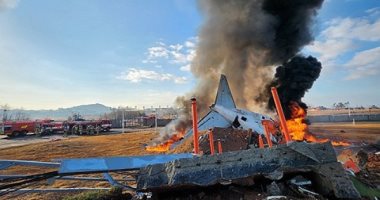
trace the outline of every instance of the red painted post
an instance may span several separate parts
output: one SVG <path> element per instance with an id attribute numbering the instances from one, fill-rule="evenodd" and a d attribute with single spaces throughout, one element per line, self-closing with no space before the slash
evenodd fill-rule
<path id="1" fill-rule="evenodd" d="M 269 130 L 268 125 L 269 122 L 266 120 L 262 120 L 262 124 L 264 128 L 264 130 L 266 137 L 267 143 L 270 148 L 274 145 L 273 144 L 271 140 L 271 134 Z"/>
<path id="2" fill-rule="evenodd" d="M 219 154 L 222 154 L 222 145 L 220 140 L 218 140 L 218 150 Z"/>
<path id="3" fill-rule="evenodd" d="M 198 133 L 198 127 L 197 112 L 197 108 L 196 99 L 194 96 L 191 100 L 192 106 L 193 123 L 193 132 L 194 148 L 194 152 L 195 154 L 199 154 L 199 143 L 198 138 L 199 140 Z"/>
<path id="4" fill-rule="evenodd" d="M 209 129 L 209 139 L 210 149 L 211 155 L 214 155 L 215 151 L 214 153 L 214 142 L 213 133 L 212 129 Z"/>
<path id="5" fill-rule="evenodd" d="M 259 145 L 259 148 L 264 148 L 263 140 L 261 135 L 259 135 L 259 143 L 258 141 Z"/>
<path id="6" fill-rule="evenodd" d="M 275 87 L 272 87 L 271 90 L 274 101 L 278 115 L 279 115 L 280 121 L 281 126 L 283 134 L 285 138 L 286 143 L 287 143 L 292 140 L 291 139 L 289 136 L 288 128 L 287 128 L 285 116 L 284 115 L 282 106 L 278 95 L 277 90 Z"/>

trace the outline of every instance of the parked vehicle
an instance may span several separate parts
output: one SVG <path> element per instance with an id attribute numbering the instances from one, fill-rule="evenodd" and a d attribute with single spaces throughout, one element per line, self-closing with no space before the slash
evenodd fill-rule
<path id="1" fill-rule="evenodd" d="M 85 134 L 93 134 L 101 132 L 109 132 L 112 127 L 110 120 L 91 120 L 69 121 L 65 121 L 43 120 L 37 120 L 35 121 L 8 121 L 4 123 L 4 134 L 10 137 L 17 137 L 26 135 L 28 133 L 36 133 L 37 135 L 60 134 L 60 133 L 71 134 L 76 134 L 80 135 Z"/>
<path id="2" fill-rule="evenodd" d="M 14 122 L 12 121 L 8 121 L 4 123 L 4 134 L 5 134 L 11 137 L 23 136 L 30 132 L 35 132 L 37 123 L 34 121 L 18 121 Z"/>

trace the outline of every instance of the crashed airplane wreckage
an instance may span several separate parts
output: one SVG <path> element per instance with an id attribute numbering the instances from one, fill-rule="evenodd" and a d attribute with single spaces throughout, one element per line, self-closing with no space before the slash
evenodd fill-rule
<path id="1" fill-rule="evenodd" d="M 159 196 L 158 198 L 169 196 L 175 191 L 180 191 L 184 189 L 195 189 L 201 187 L 208 187 L 214 185 L 231 185 L 229 184 L 249 186 L 256 184 L 257 180 L 273 182 L 281 182 L 293 176 L 301 174 L 309 178 L 319 194 L 331 197 L 344 199 L 359 198 L 360 196 L 354 187 L 348 176 L 346 175 L 341 163 L 337 162 L 336 156 L 331 143 L 317 143 L 311 144 L 294 142 L 288 145 L 282 145 L 272 148 L 259 149 L 259 148 L 240 151 L 228 152 L 216 155 L 206 155 L 198 157 L 178 159 L 164 164 L 159 164 L 151 165 L 141 168 L 137 181 L 137 188 L 141 191 L 149 191 Z"/>
<path id="2" fill-rule="evenodd" d="M 222 75 L 215 104 L 211 109 L 210 113 L 197 123 L 196 112 L 193 112 L 193 129 L 186 134 L 187 138 L 193 135 L 194 153 L 117 157 L 69 159 L 63 159 L 58 162 L 45 162 L 10 160 L 0 160 L 0 171 L 16 165 L 48 167 L 58 169 L 48 173 L 32 175 L 0 175 L 0 196 L 13 192 L 25 192 L 80 191 L 90 189 L 106 189 L 104 188 L 52 188 L 48 189 L 36 188 L 27 188 L 28 184 L 35 181 L 61 179 L 76 180 L 88 180 L 92 178 L 74 176 L 80 174 L 103 173 L 103 177 L 95 180 L 107 180 L 111 185 L 134 191 L 139 196 L 148 194 L 154 199 L 202 199 L 199 195 L 204 196 L 213 191 L 228 191 L 221 199 L 233 199 L 244 196 L 239 196 L 224 187 L 244 187 L 259 186 L 269 195 L 292 195 L 289 191 L 294 190 L 315 198 L 320 196 L 337 199 L 358 199 L 360 196 L 342 166 L 337 160 L 335 152 L 330 142 L 318 143 L 292 142 L 286 130 L 286 125 L 281 123 L 282 130 L 284 140 L 280 144 L 278 139 L 270 136 L 270 131 L 265 122 L 272 123 L 270 118 L 259 114 L 236 109 L 226 78 Z M 198 129 L 202 130 L 215 129 L 209 131 L 212 139 L 212 132 L 219 127 L 225 128 L 229 126 L 253 130 L 259 134 L 259 149 L 254 145 L 248 145 L 242 150 L 238 150 L 222 153 L 221 145 L 218 145 L 218 154 L 214 154 L 214 144 L 210 141 L 210 155 L 200 155 L 199 150 L 199 142 Z M 130 171 L 138 171 L 133 180 L 137 185 L 135 188 L 121 183 L 112 177 L 108 172 L 127 172 Z M 281 122 L 284 118 L 280 105 L 277 109 Z M 301 176 L 308 181 L 296 182 L 295 178 Z M 264 148 L 262 135 L 266 138 L 268 148 Z M 196 111 L 196 104 L 193 100 L 193 110 Z M 276 101 L 276 91 L 272 90 L 274 96 Z"/>

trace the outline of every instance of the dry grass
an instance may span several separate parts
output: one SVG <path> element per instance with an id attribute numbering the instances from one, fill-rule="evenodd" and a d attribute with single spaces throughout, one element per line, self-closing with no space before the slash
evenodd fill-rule
<path id="1" fill-rule="evenodd" d="M 142 155 L 147 153 L 144 149 L 144 144 L 149 143 L 156 135 L 150 131 L 144 131 L 140 132 L 110 135 L 90 136 L 86 136 L 64 140 L 44 142 L 17 147 L 8 148 L 0 150 L 0 159 L 22 159 L 27 160 L 50 161 L 53 159 L 66 158 L 100 157 L 110 156 L 133 155 Z"/>
<path id="2" fill-rule="evenodd" d="M 86 136 L 64 140 L 45 142 L 16 147 L 5 148 L 0 151 L 0 159 L 34 160 L 37 161 L 51 161 L 55 159 L 66 158 L 102 157 L 115 156 L 126 156 L 152 154 L 145 151 L 144 144 L 148 143 L 157 135 L 151 131 L 143 131 L 139 132 L 112 135 L 90 136 Z M 107 182 L 64 181 L 62 180 L 58 180 L 52 185 L 47 185 L 46 182 L 36 185 L 41 188 L 53 187 L 57 188 L 80 187 L 111 187 Z M 52 169 L 47 169 L 36 167 L 13 167 L 6 170 L 2 170 L 0 174 L 32 174 L 52 171 Z M 21 195 L 15 199 L 60 199 L 67 195 L 71 195 L 71 193 L 65 194 L 33 194 Z M 101 177 L 101 174 L 94 174 L 85 176 L 94 176 Z M 124 176 L 119 175 L 114 178 L 120 178 Z"/>
<path id="3" fill-rule="evenodd" d="M 362 142 L 373 143 L 380 139 L 380 122 L 358 122 L 354 125 L 351 123 L 313 123 L 310 127 L 311 132 L 317 135 L 322 137 L 333 138 L 340 138 L 348 140 L 354 142 Z"/>

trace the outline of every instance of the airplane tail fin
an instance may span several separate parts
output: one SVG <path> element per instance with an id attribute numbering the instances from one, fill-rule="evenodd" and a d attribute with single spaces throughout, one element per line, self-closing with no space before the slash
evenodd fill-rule
<path id="1" fill-rule="evenodd" d="M 236 107 L 231 91 L 229 87 L 228 82 L 225 75 L 222 74 L 220 80 L 216 98 L 215 101 L 215 105 L 220 105 L 226 108 L 236 108 Z"/>

